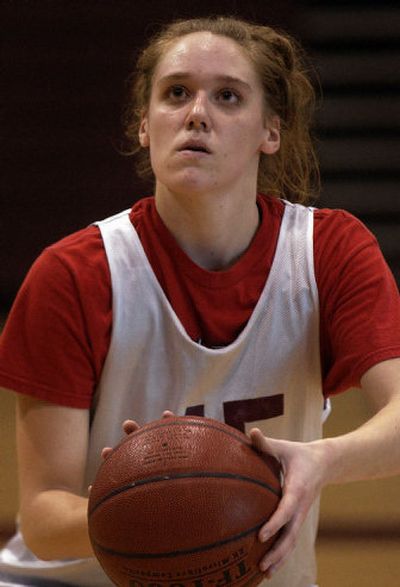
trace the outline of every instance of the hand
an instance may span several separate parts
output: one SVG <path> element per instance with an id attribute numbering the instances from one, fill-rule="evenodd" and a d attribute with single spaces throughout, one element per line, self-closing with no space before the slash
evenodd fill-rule
<path id="1" fill-rule="evenodd" d="M 128 419 L 123 422 L 122 427 L 125 434 L 128 435 L 138 430 L 140 426 L 137 422 L 133 420 Z M 101 452 L 101 456 L 104 461 L 113 451 L 113 447 L 104 447 Z M 163 418 L 174 416 L 174 413 L 168 410 L 163 412 L 162 417 Z"/>
<path id="2" fill-rule="evenodd" d="M 122 427 L 125 434 L 128 435 L 138 430 L 140 426 L 135 420 L 128 419 L 123 422 Z M 101 452 L 101 458 L 104 460 L 112 453 L 113 449 L 112 447 L 104 447 Z M 174 413 L 168 410 L 167 410 L 162 413 L 162 418 L 173 417 Z M 90 495 L 92 485 L 89 485 L 88 490 L 88 495 Z"/>
<path id="3" fill-rule="evenodd" d="M 295 547 L 301 527 L 314 501 L 319 495 L 324 482 L 324 472 L 326 468 L 326 460 L 324 456 L 324 446 L 323 441 L 304 443 L 270 439 L 265 437 L 260 430 L 255 428 L 250 431 L 250 437 L 255 447 L 262 452 L 268 453 L 274 456 L 280 461 L 284 475 L 283 496 L 276 511 L 269 520 L 260 530 L 259 539 L 264 542 L 281 531 L 279 536 L 271 549 L 260 562 L 260 569 L 269 578 L 282 566 Z"/>

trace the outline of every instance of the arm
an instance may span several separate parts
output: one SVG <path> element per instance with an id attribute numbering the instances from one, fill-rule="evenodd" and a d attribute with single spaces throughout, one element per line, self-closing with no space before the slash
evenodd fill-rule
<path id="1" fill-rule="evenodd" d="M 36 555 L 45 560 L 92 556 L 92 552 L 87 531 L 87 498 L 82 496 L 88 443 L 89 415 L 88 410 L 63 407 L 25 396 L 19 396 L 17 404 L 17 443 L 20 490 L 20 509 L 21 529 L 27 544 Z"/>
<path id="2" fill-rule="evenodd" d="M 375 408 L 375 415 L 359 428 L 347 434 L 304 444 L 267 439 L 255 428 L 249 433 L 255 445 L 260 449 L 273 454 L 281 461 L 285 474 L 284 495 L 277 511 L 260 531 L 260 539 L 264 541 L 285 526 L 280 537 L 270 552 L 266 555 L 261 563 L 262 570 L 270 576 L 281 566 L 294 548 L 299 531 L 312 504 L 325 485 L 384 477 L 400 474 L 400 359 L 394 359 L 377 364 L 366 372 L 361 380 L 362 391 L 370 398 Z"/>

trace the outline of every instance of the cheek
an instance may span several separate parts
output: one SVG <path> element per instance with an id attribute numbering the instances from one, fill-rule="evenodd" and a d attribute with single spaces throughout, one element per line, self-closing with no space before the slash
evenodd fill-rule
<path id="1" fill-rule="evenodd" d="M 242 149 L 246 149 L 246 145 L 251 149 L 260 142 L 264 134 L 264 124 L 262 119 L 258 116 L 253 118 L 254 117 L 240 119 L 231 124 L 229 131 L 232 141 L 235 141 L 236 145 L 240 145 Z"/>
<path id="2" fill-rule="evenodd" d="M 168 131 L 168 125 L 164 125 L 162 120 L 156 120 L 156 118 L 153 118 L 149 127 L 149 151 L 150 157 L 152 164 L 158 161 L 162 160 L 162 154 L 166 149 L 170 141 L 168 139 L 169 134 Z"/>
<path id="3" fill-rule="evenodd" d="M 167 111 L 163 111 L 161 108 L 158 112 L 151 117 L 149 126 L 150 130 L 152 136 L 157 136 L 158 139 L 162 139 L 168 136 L 169 137 L 176 132 L 178 122 L 178 118 L 177 114 Z"/>
<path id="4" fill-rule="evenodd" d="M 224 147 L 222 155 L 224 159 L 232 158 L 230 159 L 238 165 L 242 163 L 245 164 L 260 152 L 261 141 L 256 128 L 252 130 L 247 127 L 240 130 L 229 136 L 225 141 Z"/>

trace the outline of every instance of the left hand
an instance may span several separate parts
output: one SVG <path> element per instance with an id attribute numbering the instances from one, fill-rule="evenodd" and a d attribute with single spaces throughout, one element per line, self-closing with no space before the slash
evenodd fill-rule
<path id="1" fill-rule="evenodd" d="M 138 430 L 140 426 L 135 420 L 128 419 L 123 422 L 122 427 L 126 436 Z M 113 447 L 104 447 L 101 452 L 101 456 L 104 461 L 113 451 Z M 162 418 L 166 418 L 169 417 L 174 416 L 174 413 L 168 410 L 165 410 L 162 415 Z"/>
<path id="2" fill-rule="evenodd" d="M 134 432 L 140 428 L 140 426 L 136 421 L 132 420 L 128 419 L 130 420 L 125 420 L 122 425 L 123 431 L 126 435 L 128 435 Z M 112 453 L 113 449 L 112 447 L 104 447 L 101 452 L 101 458 L 104 460 Z"/>
<path id="3" fill-rule="evenodd" d="M 138 430 L 140 426 L 135 420 L 128 419 L 123 422 L 122 427 L 124 434 L 128 435 Z M 104 447 L 101 452 L 101 456 L 102 460 L 106 460 L 108 456 L 115 450 L 111 447 Z M 163 418 L 174 416 L 174 413 L 168 410 L 163 412 L 162 417 Z M 89 485 L 88 489 L 88 493 L 90 496 L 92 485 Z"/>
<path id="4" fill-rule="evenodd" d="M 260 430 L 255 428 L 250 431 L 250 438 L 257 449 L 272 455 L 280 461 L 284 475 L 283 496 L 276 511 L 269 520 L 260 530 L 259 539 L 264 542 L 281 531 L 279 536 L 273 546 L 260 562 L 260 567 L 269 579 L 281 567 L 294 549 L 303 523 L 314 501 L 319 495 L 324 482 L 324 471 L 326 467 L 323 441 L 304 443 L 270 439 L 265 437 Z"/>

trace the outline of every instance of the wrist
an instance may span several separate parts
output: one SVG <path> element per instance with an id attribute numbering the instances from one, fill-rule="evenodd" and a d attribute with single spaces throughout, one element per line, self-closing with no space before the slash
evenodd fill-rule
<path id="1" fill-rule="evenodd" d="M 317 469 L 319 472 L 320 477 L 319 482 L 321 489 L 328 485 L 340 482 L 338 479 L 340 475 L 338 470 L 340 463 L 340 458 L 337 443 L 335 442 L 336 438 L 328 438 L 315 441 L 309 444 L 313 450 L 317 464 Z"/>

